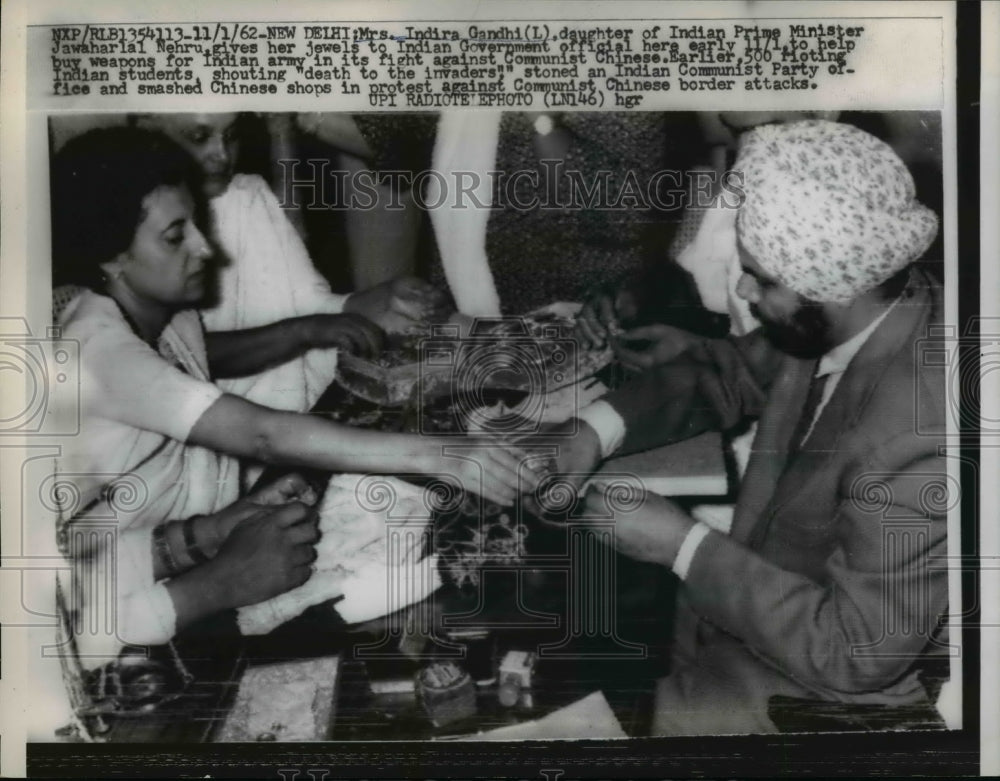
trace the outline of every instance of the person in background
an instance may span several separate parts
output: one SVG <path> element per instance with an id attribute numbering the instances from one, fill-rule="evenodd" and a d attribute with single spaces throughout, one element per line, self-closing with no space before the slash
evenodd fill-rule
<path id="1" fill-rule="evenodd" d="M 446 282 L 460 312 L 472 316 L 518 315 L 557 301 L 580 301 L 593 286 L 633 274 L 665 252 L 672 224 L 670 189 L 678 185 L 661 171 L 676 172 L 702 145 L 694 114 L 649 112 L 445 112 L 441 114 L 431 166 L 453 190 L 456 175 L 479 177 L 479 183 L 466 197 L 473 208 L 455 208 L 451 190 L 444 207 L 430 210 L 441 261 L 432 265 L 430 280 Z M 428 181 L 427 202 L 436 204 L 435 179 Z"/>
<path id="2" fill-rule="evenodd" d="M 268 406 L 295 411 L 307 411 L 334 379 L 336 366 L 336 341 L 330 338 L 351 315 L 362 316 L 389 331 L 402 331 L 443 314 L 443 299 L 433 287 L 413 277 L 402 276 L 349 295 L 336 295 L 314 266 L 299 235 L 262 177 L 235 172 L 239 145 L 238 114 L 159 114 L 138 116 L 138 124 L 160 129 L 187 151 L 199 164 L 204 176 L 204 195 L 211 200 L 212 234 L 222 260 L 216 300 L 202 310 L 208 352 L 223 390 Z M 280 321 L 304 322 L 309 326 L 292 330 L 300 335 L 297 355 L 291 358 L 279 348 L 288 329 Z M 273 354 L 274 358 L 261 371 L 259 356 Z"/>
<path id="3" fill-rule="evenodd" d="M 413 183 L 423 181 L 417 177 L 429 168 L 437 123 L 437 113 L 298 113 L 292 121 L 297 132 L 292 134 L 300 159 L 332 159 L 335 163 L 334 168 L 343 178 L 343 187 L 339 197 L 346 206 L 354 199 L 366 208 L 347 208 L 337 211 L 344 219 L 339 226 L 335 214 L 311 211 L 304 215 L 318 246 L 317 253 L 337 255 L 337 234 L 342 232 L 350 262 L 349 274 L 355 290 L 363 290 L 402 275 L 422 275 L 426 273 L 425 248 L 429 227 L 426 211 L 417 206 L 422 193 L 414 191 Z"/>

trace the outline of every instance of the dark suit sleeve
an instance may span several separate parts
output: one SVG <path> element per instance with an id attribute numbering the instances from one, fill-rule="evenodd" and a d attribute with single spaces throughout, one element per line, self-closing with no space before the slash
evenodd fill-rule
<path id="1" fill-rule="evenodd" d="M 712 623 L 743 640 L 757 654 L 805 685 L 855 693 L 882 689 L 903 674 L 923 650 L 947 606 L 946 533 L 946 505 L 956 497 L 949 497 L 945 460 L 939 457 L 926 457 L 887 472 L 880 468 L 856 472 L 844 481 L 848 487 L 838 509 L 839 541 L 826 563 L 827 582 L 822 584 L 781 568 L 728 537 L 711 532 L 697 549 L 684 584 L 691 606 Z"/>
<path id="2" fill-rule="evenodd" d="M 758 417 L 765 403 L 767 391 L 778 372 L 782 358 L 758 330 L 744 337 L 699 340 L 676 360 L 645 372 L 637 378 L 604 397 L 623 418 L 627 430 L 620 453 L 639 451 L 681 440 L 712 429 L 728 430 L 745 419 Z"/>

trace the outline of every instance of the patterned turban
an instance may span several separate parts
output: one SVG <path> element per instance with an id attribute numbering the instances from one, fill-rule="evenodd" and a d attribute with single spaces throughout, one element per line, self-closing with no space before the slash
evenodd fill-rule
<path id="1" fill-rule="evenodd" d="M 801 295 L 814 301 L 847 303 L 860 294 L 869 291 L 920 257 L 934 240 L 938 225 L 936 214 L 915 200 L 914 181 L 904 164 L 887 144 L 852 126 L 818 119 L 787 124 L 761 126 L 745 134 L 734 170 L 743 172 L 745 197 L 738 218 L 740 240 L 764 270 Z"/>

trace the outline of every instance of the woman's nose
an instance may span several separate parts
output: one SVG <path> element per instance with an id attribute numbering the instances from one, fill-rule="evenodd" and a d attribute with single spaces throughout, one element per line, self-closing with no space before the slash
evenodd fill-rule
<path id="1" fill-rule="evenodd" d="M 748 273 L 743 273 L 739 279 L 736 288 L 736 292 L 738 296 L 749 303 L 757 303 L 759 298 L 759 289 L 755 280 Z"/>
<path id="2" fill-rule="evenodd" d="M 214 254 L 211 245 L 199 229 L 191 226 L 189 238 L 189 245 L 192 255 L 202 260 L 206 260 Z"/>

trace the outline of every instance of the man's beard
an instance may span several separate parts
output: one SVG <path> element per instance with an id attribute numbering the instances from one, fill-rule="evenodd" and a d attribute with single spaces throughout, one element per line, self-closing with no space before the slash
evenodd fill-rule
<path id="1" fill-rule="evenodd" d="M 799 358 L 816 358 L 825 354 L 833 347 L 830 324 L 823 309 L 813 302 L 805 301 L 786 319 L 779 321 L 772 320 L 763 316 L 755 305 L 750 305 L 751 313 L 761 321 L 765 336 L 782 351 Z"/>

